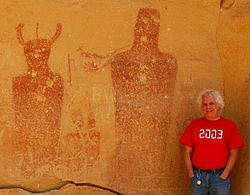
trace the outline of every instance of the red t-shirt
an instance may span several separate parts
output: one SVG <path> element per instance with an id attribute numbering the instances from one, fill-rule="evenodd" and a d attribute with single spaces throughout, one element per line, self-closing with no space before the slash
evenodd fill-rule
<path id="1" fill-rule="evenodd" d="M 192 162 L 194 166 L 203 169 L 212 169 L 221 168 L 225 167 L 229 156 L 229 150 L 237 148 L 242 147 L 244 144 L 237 127 L 233 122 L 222 117 L 218 120 L 213 121 L 202 118 L 192 121 L 185 130 L 180 140 L 181 143 L 190 147 L 193 149 Z"/>

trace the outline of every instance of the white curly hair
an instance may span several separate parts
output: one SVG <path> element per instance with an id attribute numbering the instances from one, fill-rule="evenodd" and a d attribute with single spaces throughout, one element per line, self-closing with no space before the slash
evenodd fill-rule
<path id="1" fill-rule="evenodd" d="M 223 99 L 219 92 L 220 91 L 209 89 L 205 89 L 207 90 L 203 90 L 198 97 L 197 101 L 198 100 L 199 109 L 200 108 L 202 108 L 202 97 L 205 95 L 210 95 L 214 97 L 216 104 L 220 107 L 218 108 L 223 109 L 225 104 Z"/>

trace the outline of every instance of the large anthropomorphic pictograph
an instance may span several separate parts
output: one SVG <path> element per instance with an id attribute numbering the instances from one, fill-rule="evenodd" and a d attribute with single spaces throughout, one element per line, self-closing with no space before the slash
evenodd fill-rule
<path id="1" fill-rule="evenodd" d="M 167 135 L 170 122 L 171 112 L 177 69 L 177 60 L 169 54 L 163 53 L 158 49 L 158 41 L 160 26 L 160 15 L 158 10 L 149 8 L 142 8 L 139 11 L 135 26 L 133 47 L 129 50 L 118 54 L 110 61 L 111 67 L 111 72 L 115 102 L 115 118 L 116 136 L 119 144 L 114 164 L 118 187 L 133 191 L 138 190 L 138 194 L 145 190 L 149 192 L 160 187 L 164 178 L 165 168 Z"/>
<path id="2" fill-rule="evenodd" d="M 24 48 L 24 52 L 28 68 L 27 73 L 13 78 L 12 86 L 15 117 L 16 137 L 15 141 L 17 145 L 17 152 L 22 152 L 19 163 L 24 174 L 30 175 L 39 174 L 47 169 L 53 160 L 56 154 L 56 149 L 58 142 L 61 117 L 61 111 L 63 100 L 64 87 L 62 78 L 58 73 L 53 73 L 49 67 L 48 62 L 52 45 L 60 35 L 62 26 L 58 23 L 55 35 L 50 40 L 38 38 L 38 25 L 37 28 L 37 35 L 36 39 L 25 42 L 22 35 L 22 29 L 24 25 L 20 24 L 17 28 L 17 37 L 19 42 Z"/>

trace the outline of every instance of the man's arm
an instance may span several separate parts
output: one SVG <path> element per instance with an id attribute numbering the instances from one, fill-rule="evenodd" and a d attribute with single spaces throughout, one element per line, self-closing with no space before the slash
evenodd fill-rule
<path id="1" fill-rule="evenodd" d="M 194 175 L 193 168 L 191 160 L 192 152 L 192 148 L 186 145 L 185 146 L 184 160 L 188 175 L 189 178 L 192 178 Z"/>
<path id="2" fill-rule="evenodd" d="M 220 176 L 221 178 L 226 179 L 228 177 L 234 166 L 238 156 L 238 148 L 230 150 L 229 158 L 226 166 L 223 172 Z"/>

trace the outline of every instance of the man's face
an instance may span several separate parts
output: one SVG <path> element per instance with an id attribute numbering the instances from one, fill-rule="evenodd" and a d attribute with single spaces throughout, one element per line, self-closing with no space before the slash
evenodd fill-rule
<path id="1" fill-rule="evenodd" d="M 207 95 L 209 94 L 202 96 L 202 105 L 204 117 L 209 120 L 217 120 L 219 117 L 219 111 L 220 109 L 216 102 L 214 97 L 211 95 Z"/>

